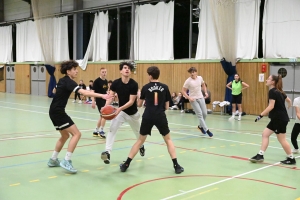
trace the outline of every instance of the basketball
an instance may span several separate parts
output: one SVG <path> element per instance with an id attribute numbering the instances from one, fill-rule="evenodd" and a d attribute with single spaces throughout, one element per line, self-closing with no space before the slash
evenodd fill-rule
<path id="1" fill-rule="evenodd" d="M 106 105 L 108 106 L 104 106 L 101 110 L 101 117 L 102 117 L 107 120 L 111 120 L 117 116 L 115 114 L 116 108 L 110 105 Z"/>

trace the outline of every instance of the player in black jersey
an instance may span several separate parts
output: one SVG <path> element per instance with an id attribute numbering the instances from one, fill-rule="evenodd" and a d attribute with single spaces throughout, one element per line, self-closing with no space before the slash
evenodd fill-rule
<path id="1" fill-rule="evenodd" d="M 60 166 L 72 173 L 76 173 L 77 171 L 72 164 L 71 157 L 81 136 L 81 134 L 77 127 L 69 116 L 66 114 L 65 109 L 66 106 L 71 93 L 74 92 L 78 92 L 86 96 L 96 97 L 106 99 L 111 98 L 111 96 L 106 94 L 99 94 L 79 88 L 78 84 L 73 80 L 77 76 L 78 70 L 77 71 L 78 63 L 75 61 L 66 61 L 61 64 L 60 72 L 66 75 L 59 80 L 56 87 L 53 92 L 56 93 L 54 97 L 50 106 L 49 113 L 50 118 L 55 128 L 60 132 L 61 136 L 59 140 L 57 141 L 54 152 L 48 162 L 48 167 L 56 167 Z M 68 139 L 70 134 L 72 135 L 68 146 L 67 153 L 64 160 L 63 159 L 60 163 L 57 157 L 59 153 Z"/>
<path id="2" fill-rule="evenodd" d="M 171 99 L 170 92 L 168 86 L 158 81 L 160 73 L 159 67 L 152 66 L 147 69 L 150 83 L 149 83 L 142 87 L 140 99 L 138 101 L 138 107 L 142 106 L 144 99 L 146 103 L 146 107 L 142 117 L 142 121 L 140 131 L 140 135 L 138 139 L 132 148 L 127 159 L 124 163 L 120 165 L 120 171 L 125 172 L 129 166 L 131 161 L 135 156 L 139 150 L 139 147 L 144 144 L 147 137 L 147 135 L 151 135 L 152 126 L 156 126 L 160 133 L 163 137 L 168 149 L 168 151 L 171 157 L 176 174 L 179 174 L 185 170 L 179 165 L 177 161 L 175 148 L 170 136 L 170 131 L 168 126 L 168 122 L 166 117 L 165 110 L 168 110 L 169 106 L 169 102 Z"/>
<path id="3" fill-rule="evenodd" d="M 289 121 L 289 117 L 285 105 L 285 100 L 288 104 L 288 108 L 292 107 L 291 106 L 291 100 L 287 96 L 282 89 L 282 80 L 281 75 L 275 76 L 277 75 L 270 75 L 266 81 L 266 85 L 270 87 L 269 94 L 269 104 L 267 108 L 256 118 L 255 123 L 259 120 L 264 116 L 269 114 L 269 118 L 272 119 L 264 130 L 262 134 L 262 142 L 260 151 L 257 155 L 249 159 L 250 161 L 255 163 L 264 161 L 264 153 L 268 147 L 270 135 L 275 132 L 277 138 L 287 155 L 287 159 L 280 162 L 283 164 L 287 164 L 289 165 L 297 163 L 294 157 L 289 144 L 286 139 L 285 132 L 286 134 L 286 128 Z"/>
<path id="4" fill-rule="evenodd" d="M 93 86 L 93 91 L 96 93 L 103 94 L 107 94 L 108 87 L 108 83 L 106 79 L 107 71 L 105 68 L 101 68 L 100 71 L 100 77 L 99 77 L 94 81 Z M 105 138 L 105 133 L 103 129 L 104 129 L 105 124 L 106 120 L 100 116 L 99 120 L 98 120 L 96 128 L 93 134 L 94 137 L 98 137 Z M 106 100 L 101 98 L 92 98 L 92 108 L 96 108 L 95 107 L 96 104 L 99 112 L 100 113 L 102 107 L 104 107 L 106 103 Z"/>

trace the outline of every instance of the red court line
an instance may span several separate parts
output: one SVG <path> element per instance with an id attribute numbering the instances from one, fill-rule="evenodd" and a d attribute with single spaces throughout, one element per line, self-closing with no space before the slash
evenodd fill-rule
<path id="1" fill-rule="evenodd" d="M 51 150 L 47 150 L 43 151 L 33 152 L 22 154 L 18 154 L 6 156 L 0 156 L 0 159 L 15 157 L 22 156 L 30 155 L 34 154 L 38 154 L 48 152 L 52 152 L 53 150 L 53 149 Z M 94 144 L 80 145 L 79 145 L 75 148 L 79 148 L 88 146 L 92 146 L 100 144 L 105 144 L 105 141 L 101 142 L 99 142 Z M 123 140 L 117 140 L 114 142 L 120 142 L 128 140 L 134 140 L 132 139 L 125 139 Z M 62 148 L 65 150 L 68 148 Z"/>
<path id="2" fill-rule="evenodd" d="M 138 186 L 148 183 L 162 180 L 180 178 L 189 178 L 202 177 L 206 177 L 223 178 L 233 178 L 232 176 L 228 176 L 210 175 L 188 175 L 184 176 L 177 176 L 160 178 L 149 180 L 133 185 L 127 188 L 120 193 L 117 199 L 117 200 L 121 200 L 124 195 L 130 190 Z M 296 190 L 298 188 L 290 187 L 292 186 L 287 186 L 280 184 L 270 182 L 256 179 L 246 178 L 239 177 L 235 177 L 235 179 L 239 179 L 243 180 L 252 181 L 263 183 L 280 187 L 284 187 L 284 188 Z"/>

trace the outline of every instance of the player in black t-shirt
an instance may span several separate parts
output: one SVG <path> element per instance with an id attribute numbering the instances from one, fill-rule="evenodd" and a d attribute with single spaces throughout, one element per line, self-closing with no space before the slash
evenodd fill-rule
<path id="1" fill-rule="evenodd" d="M 259 120 L 264 116 L 269 114 L 269 118 L 272 119 L 264 130 L 262 134 L 262 142 L 260 151 L 257 155 L 249 159 L 250 161 L 255 163 L 264 161 L 264 153 L 268 147 L 270 135 L 275 132 L 277 138 L 287 155 L 286 160 L 281 161 L 282 164 L 286 164 L 290 165 L 296 163 L 296 161 L 291 150 L 290 146 L 285 137 L 286 129 L 289 119 L 285 105 L 285 100 L 288 104 L 288 108 L 292 107 L 291 106 L 291 101 L 283 91 L 282 88 L 282 79 L 281 75 L 276 76 L 271 74 L 266 81 L 266 85 L 270 87 L 269 94 L 269 104 L 267 108 L 256 118 L 255 122 Z"/>
<path id="2" fill-rule="evenodd" d="M 132 79 L 130 77 L 131 72 L 135 67 L 130 63 L 125 62 L 121 62 L 119 66 L 120 71 L 121 75 L 121 78 L 114 80 L 110 88 L 110 92 L 109 95 L 113 96 L 117 93 L 119 100 L 119 106 L 114 114 L 118 115 L 111 121 L 110 130 L 106 138 L 106 150 L 101 154 L 101 158 L 105 164 L 110 164 L 110 155 L 114 141 L 115 141 L 116 133 L 119 128 L 124 122 L 128 122 L 137 139 L 139 136 L 140 123 L 139 121 L 140 113 L 139 115 L 136 102 L 138 87 L 138 83 Z M 140 147 L 140 155 L 143 156 L 145 155 L 145 149 L 142 143 Z M 110 105 L 113 99 L 109 99 L 106 101 L 106 105 Z"/>
<path id="3" fill-rule="evenodd" d="M 177 161 L 175 148 L 170 136 L 170 131 L 168 126 L 168 122 L 166 117 L 165 110 L 168 110 L 169 106 L 169 102 L 171 98 L 170 92 L 167 85 L 159 82 L 158 80 L 160 73 L 159 67 L 152 66 L 147 69 L 150 83 L 146 84 L 142 89 L 140 98 L 138 102 L 138 106 L 141 107 L 145 99 L 146 107 L 142 117 L 142 121 L 140 131 L 140 135 L 137 141 L 133 146 L 125 163 L 120 165 L 120 171 L 125 172 L 130 164 L 130 163 L 137 153 L 141 145 L 143 145 L 147 137 L 147 135 L 151 135 L 152 126 L 156 126 L 160 133 L 163 137 L 168 149 L 168 151 L 172 159 L 176 175 L 182 173 L 184 170 L 178 163 Z"/>
<path id="4" fill-rule="evenodd" d="M 53 91 L 56 95 L 54 97 L 50 106 L 49 113 L 50 118 L 55 128 L 59 131 L 61 135 L 60 139 L 56 142 L 55 150 L 52 155 L 48 162 L 48 167 L 56 167 L 60 166 L 72 173 L 76 173 L 77 171 L 72 165 L 71 157 L 81 136 L 81 134 L 77 127 L 69 116 L 66 114 L 65 109 L 69 98 L 72 92 L 78 92 L 86 96 L 90 96 L 107 99 L 111 98 L 111 96 L 107 94 L 98 94 L 82 89 L 80 89 L 76 82 L 73 79 L 77 77 L 78 69 L 77 71 L 78 63 L 75 61 L 66 61 L 61 64 L 60 72 L 66 75 L 59 80 L 56 87 Z M 73 135 L 72 136 L 69 143 L 65 159 L 60 162 L 57 157 L 59 153 L 68 139 L 69 138 L 69 134 Z"/>
<path id="5" fill-rule="evenodd" d="M 96 93 L 103 94 L 107 94 L 108 87 L 108 83 L 106 79 L 107 71 L 105 68 L 101 68 L 100 71 L 100 77 L 99 77 L 94 81 L 93 86 L 93 91 Z M 96 128 L 93 134 L 94 137 L 98 137 L 105 138 L 104 128 L 106 120 L 100 116 L 99 120 L 98 120 Z M 101 98 L 96 98 L 96 102 L 94 97 L 93 99 L 92 97 L 92 108 L 95 109 L 95 105 L 96 103 L 99 113 L 100 113 L 101 108 L 105 106 L 106 102 L 106 100 Z"/>
<path id="6" fill-rule="evenodd" d="M 75 92 L 75 94 L 74 98 L 73 103 L 76 103 L 76 100 L 78 96 L 79 101 L 77 102 L 81 104 L 82 102 L 82 100 L 80 96 L 81 94 L 79 92 Z M 86 89 L 86 85 L 83 83 L 83 79 L 82 81 L 81 79 L 78 85 L 80 89 L 84 89 L 85 90 Z"/>

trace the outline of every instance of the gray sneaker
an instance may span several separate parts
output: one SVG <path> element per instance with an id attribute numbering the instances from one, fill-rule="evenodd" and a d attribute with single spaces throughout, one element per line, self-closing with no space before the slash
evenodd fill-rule
<path id="1" fill-rule="evenodd" d="M 63 159 L 60 163 L 60 166 L 68 171 L 72 173 L 77 173 L 77 171 L 72 165 L 72 161 L 71 160 L 67 160 Z"/>
<path id="2" fill-rule="evenodd" d="M 60 165 L 60 163 L 58 159 L 54 160 L 51 158 L 50 158 L 47 164 L 49 167 L 59 167 Z"/>

